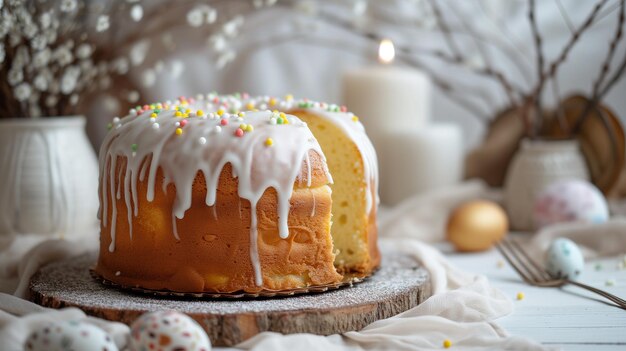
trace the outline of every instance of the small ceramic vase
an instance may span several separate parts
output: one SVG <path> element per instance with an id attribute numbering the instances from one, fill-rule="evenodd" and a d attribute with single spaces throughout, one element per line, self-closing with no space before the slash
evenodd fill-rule
<path id="1" fill-rule="evenodd" d="M 535 229 L 533 213 L 535 198 L 542 189 L 558 180 L 569 179 L 578 179 L 589 180 L 589 171 L 577 140 L 535 140 L 525 139 L 513 159 L 507 171 L 504 186 L 504 200 L 512 230 L 529 231 Z"/>
<path id="2" fill-rule="evenodd" d="M 81 116 L 64 117 L 0 119 L 0 236 L 7 236 L 23 234 L 39 234 L 57 238 L 80 235 L 84 230 L 96 228 L 98 204 L 98 161 L 85 132 L 86 119 Z"/>

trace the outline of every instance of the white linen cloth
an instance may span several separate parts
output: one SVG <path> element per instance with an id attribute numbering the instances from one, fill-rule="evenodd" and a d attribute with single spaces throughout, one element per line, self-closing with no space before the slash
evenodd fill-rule
<path id="1" fill-rule="evenodd" d="M 380 220 L 381 243 L 411 254 L 430 272 L 434 295 L 416 307 L 397 316 L 374 322 L 362 330 L 339 335 L 323 336 L 308 334 L 283 335 L 276 333 L 265 332 L 238 345 L 237 349 L 278 351 L 296 349 L 319 350 L 424 350 L 442 348 L 444 339 L 451 339 L 454 349 L 500 349 L 504 350 L 543 349 L 541 345 L 525 338 L 508 335 L 494 320 L 513 312 L 513 305 L 509 298 L 491 286 L 485 277 L 463 271 L 451 265 L 438 250 L 423 242 L 441 240 L 446 219 L 449 211 L 461 202 L 481 197 L 494 198 L 482 183 L 468 182 L 455 187 L 420 195 L 393 209 L 383 211 Z M 27 236 L 22 242 L 15 241 L 10 245 L 0 246 L 0 290 L 14 289 L 14 295 L 0 294 L 0 343 L 4 350 L 21 350 L 23 342 L 32 329 L 50 320 L 82 319 L 102 327 L 110 333 L 120 348 L 125 347 L 129 328 L 123 325 L 85 316 L 83 312 L 74 308 L 55 310 L 43 308 L 21 299 L 25 295 L 29 278 L 42 264 L 95 249 L 98 241 L 92 237 L 77 241 L 52 240 L 36 244 L 37 240 Z M 538 234 L 540 245 L 552 235 L 567 236 L 570 232 L 575 236 L 576 230 L 556 230 Z M 625 240 L 626 222 L 609 222 L 606 227 L 622 228 L 621 240 Z M 8 254 L 7 248 L 20 253 L 29 252 L 20 256 Z M 589 245 L 599 253 L 602 248 Z M 615 236 L 619 236 L 618 230 L 614 229 Z"/>

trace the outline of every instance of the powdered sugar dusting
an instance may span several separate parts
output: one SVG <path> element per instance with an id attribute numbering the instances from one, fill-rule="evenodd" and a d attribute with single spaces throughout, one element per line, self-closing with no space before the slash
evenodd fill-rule
<path id="1" fill-rule="evenodd" d="M 45 266 L 31 281 L 31 290 L 37 294 L 63 301 L 65 305 L 81 307 L 131 311 L 149 311 L 170 309 L 189 314 L 207 314 L 216 315 L 313 310 L 319 311 L 367 304 L 394 299 L 394 297 L 413 293 L 418 289 L 429 295 L 428 273 L 410 256 L 392 252 L 382 244 L 383 260 L 380 270 L 367 280 L 354 286 L 319 294 L 310 294 L 284 298 L 235 300 L 197 300 L 156 297 L 131 293 L 103 285 L 90 276 L 89 269 L 95 262 L 97 256 L 95 252 Z"/>

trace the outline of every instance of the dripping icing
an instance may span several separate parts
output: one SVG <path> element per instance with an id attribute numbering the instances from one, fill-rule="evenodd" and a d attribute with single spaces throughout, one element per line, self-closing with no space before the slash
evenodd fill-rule
<path id="1" fill-rule="evenodd" d="M 245 119 L 246 123 L 254 126 L 254 131 L 239 137 L 232 136 L 238 125 L 235 121 L 222 126 L 219 119 L 188 118 L 182 135 L 176 135 L 177 122 L 182 119 L 174 117 L 175 110 L 167 110 L 162 112 L 153 120 L 161 126 L 154 131 L 147 116 L 150 112 L 127 116 L 106 137 L 100 154 L 101 172 L 107 168 L 103 165 L 110 164 L 108 176 L 101 173 L 101 183 L 105 203 L 107 187 L 111 194 L 111 242 L 109 249 L 112 253 L 115 249 L 117 210 L 115 203 L 115 176 L 117 157 L 126 159 L 124 198 L 128 210 L 127 221 L 132 222 L 132 212 L 137 213 L 137 196 L 136 177 L 143 178 L 148 177 L 147 200 L 154 201 L 157 173 L 160 168 L 163 175 L 162 191 L 166 192 L 170 183 L 175 184 L 176 192 L 171 218 L 173 235 L 180 241 L 175 219 L 183 219 L 186 210 L 190 208 L 193 181 L 199 171 L 204 176 L 207 188 L 206 204 L 213 207 L 213 215 L 217 219 L 215 202 L 217 186 L 223 167 L 230 163 L 233 173 L 238 179 L 238 194 L 240 198 L 249 200 L 254 210 L 264 191 L 271 187 L 277 191 L 279 236 L 286 239 L 289 235 L 288 218 L 293 185 L 300 173 L 303 161 L 307 164 L 307 185 L 311 183 L 311 175 L 309 151 L 313 151 L 324 157 L 321 148 L 308 128 L 300 128 L 303 122 L 294 117 L 288 125 L 271 125 L 270 120 L 272 111 L 249 112 Z M 255 273 L 255 282 L 262 285 L 262 276 L 257 248 L 256 212 L 251 219 L 251 233 L 250 257 Z M 264 141 L 269 137 L 281 143 L 283 147 L 266 147 Z M 107 227 L 106 203 L 103 207 L 103 227 Z M 200 146 L 195 142 L 202 136 L 206 143 Z M 133 144 L 141 146 L 136 150 L 130 149 Z M 215 130 L 216 125 L 221 125 L 221 133 Z M 121 182 L 121 173 L 118 177 L 118 187 Z"/>

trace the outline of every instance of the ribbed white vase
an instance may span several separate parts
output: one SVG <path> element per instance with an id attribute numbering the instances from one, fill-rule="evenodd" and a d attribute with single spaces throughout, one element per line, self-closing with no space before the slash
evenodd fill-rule
<path id="1" fill-rule="evenodd" d="M 535 198 L 545 187 L 559 180 L 572 179 L 590 180 L 589 171 L 577 140 L 533 140 L 527 139 L 522 141 L 521 147 L 514 157 L 507 171 L 504 187 L 504 200 L 512 229 L 527 231 L 536 229 L 533 213 Z"/>
<path id="2" fill-rule="evenodd" d="M 0 235 L 39 234 L 54 237 L 68 237 L 79 236 L 85 230 L 94 228 L 97 222 L 98 198 L 98 161 L 85 132 L 86 119 L 80 116 L 30 119 L 26 118 L 0 119 Z"/>

